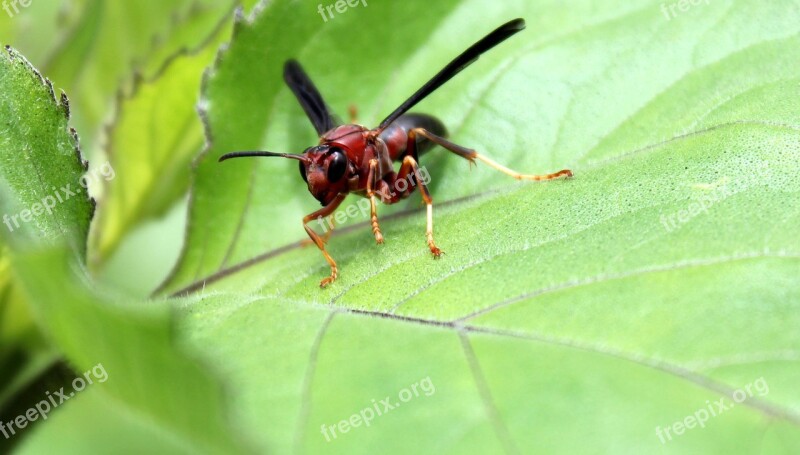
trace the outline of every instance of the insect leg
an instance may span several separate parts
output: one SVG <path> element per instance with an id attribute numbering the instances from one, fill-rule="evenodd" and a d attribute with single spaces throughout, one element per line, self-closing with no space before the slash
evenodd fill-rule
<path id="1" fill-rule="evenodd" d="M 335 220 L 332 216 L 328 221 L 330 228 L 325 229 L 325 233 L 321 236 L 323 243 L 327 244 L 330 238 L 335 227 Z M 314 242 L 310 239 L 305 239 L 300 241 L 301 246 L 304 247 L 314 245 Z M 324 220 L 321 216 L 318 220 Z"/>
<path id="2" fill-rule="evenodd" d="M 434 258 L 439 258 L 444 252 L 439 249 L 435 244 L 433 236 L 433 215 L 432 208 L 433 202 L 426 184 L 420 173 L 418 164 L 415 158 L 410 155 L 406 155 L 398 173 L 397 179 L 404 179 L 408 174 L 413 173 L 421 194 L 423 200 L 427 207 L 427 222 L 426 235 L 427 243 Z"/>
<path id="3" fill-rule="evenodd" d="M 550 180 L 562 177 L 572 177 L 573 174 L 571 170 L 566 169 L 553 173 L 540 175 L 522 174 L 506 167 L 485 156 L 481 155 L 477 151 L 458 145 L 432 133 L 422 128 L 414 128 L 409 135 L 410 137 L 412 134 L 424 137 L 450 151 L 472 162 L 476 159 L 482 161 L 497 170 L 519 180 L 528 180 L 539 181 Z"/>
<path id="4" fill-rule="evenodd" d="M 331 268 L 331 275 L 320 282 L 320 287 L 324 287 L 336 280 L 338 273 L 338 268 L 334 259 L 330 256 L 325 247 L 325 243 L 326 239 L 324 239 L 307 225 L 311 221 L 320 218 L 325 218 L 335 211 L 346 197 L 346 193 L 341 193 L 329 204 L 303 218 L 303 226 L 312 241 L 321 251 L 326 260 L 329 264 Z"/>
<path id="5" fill-rule="evenodd" d="M 335 227 L 335 219 L 331 217 L 330 222 L 331 227 L 323 234 L 322 239 L 325 244 L 327 244 L 332 234 L 333 230 Z"/>
<path id="6" fill-rule="evenodd" d="M 371 211 L 371 224 L 373 233 L 378 244 L 384 244 L 384 239 L 380 229 L 377 214 L 377 207 L 375 193 L 374 191 L 378 172 L 378 159 L 371 159 L 369 163 L 369 172 L 367 180 L 367 195 L 370 201 Z"/>

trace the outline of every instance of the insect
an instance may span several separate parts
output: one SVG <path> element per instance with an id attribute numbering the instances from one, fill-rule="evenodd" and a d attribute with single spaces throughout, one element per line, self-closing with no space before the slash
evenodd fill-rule
<path id="1" fill-rule="evenodd" d="M 372 231 L 378 245 L 384 242 L 378 219 L 376 195 L 380 195 L 383 203 L 392 204 L 407 197 L 418 187 L 427 209 L 426 242 L 434 258 L 439 258 L 443 253 L 436 245 L 433 234 L 433 201 L 420 172 L 419 155 L 437 145 L 473 163 L 478 160 L 501 172 L 520 180 L 540 181 L 573 176 L 569 169 L 542 175 L 525 175 L 510 169 L 473 150 L 456 144 L 444 138 L 448 134 L 443 124 L 431 115 L 406 113 L 415 105 L 476 60 L 485 52 L 525 28 L 524 19 L 516 19 L 503 24 L 460 54 L 384 119 L 376 128 L 370 129 L 355 123 L 343 124 L 331 110 L 299 63 L 294 60 L 287 61 L 284 67 L 284 79 L 320 136 L 319 144 L 308 148 L 301 154 L 276 153 L 265 151 L 244 151 L 225 154 L 218 161 L 242 157 L 282 157 L 299 161 L 299 171 L 311 194 L 324 206 L 303 218 L 303 226 L 311 240 L 320 250 L 330 266 L 331 274 L 319 283 L 323 288 L 337 279 L 339 268 L 326 249 L 327 238 L 320 235 L 309 226 L 310 221 L 330 216 L 351 192 L 369 199 Z M 391 192 L 396 182 L 407 178 L 411 182 L 404 191 Z M 397 173 L 393 167 L 393 161 L 402 162 Z"/>

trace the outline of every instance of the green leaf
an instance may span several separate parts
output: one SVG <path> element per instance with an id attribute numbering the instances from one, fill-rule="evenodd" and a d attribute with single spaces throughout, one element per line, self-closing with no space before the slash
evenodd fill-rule
<path id="1" fill-rule="evenodd" d="M 89 290 L 86 285 L 87 277 L 70 265 L 70 257 L 63 251 L 54 250 L 15 256 L 15 271 L 34 307 L 38 322 L 70 360 L 78 375 L 101 364 L 109 379 L 91 386 L 106 396 L 113 418 L 123 415 L 136 422 L 136 427 L 144 427 L 156 432 L 160 439 L 166 439 L 193 453 L 244 453 L 244 445 L 228 425 L 222 401 L 222 387 L 197 362 L 186 347 L 175 339 L 172 321 L 172 309 L 163 302 L 147 305 L 118 295 Z M 126 434 L 126 425 L 115 426 L 112 420 L 108 425 L 117 433 Z M 110 452 L 117 445 L 113 443 L 100 451 Z"/>
<path id="2" fill-rule="evenodd" d="M 233 14 L 230 7 L 224 4 L 206 5 L 194 2 L 181 23 L 169 34 L 167 42 L 161 43 L 155 51 L 147 56 L 148 66 L 135 79 L 129 93 L 123 89 L 118 96 L 115 117 L 106 130 L 107 140 L 103 150 L 116 172 L 113 182 L 107 181 L 99 209 L 98 224 L 92 232 L 92 265 L 96 268 L 106 262 L 129 232 L 149 220 L 161 216 L 188 191 L 191 161 L 203 147 L 204 140 L 201 122 L 197 115 L 199 89 L 205 68 L 212 64 L 220 46 L 229 39 L 233 22 Z M 245 8 L 252 8 L 255 0 L 235 2 Z M 197 36 L 207 37 L 198 43 Z"/>
<path id="3" fill-rule="evenodd" d="M 102 263 L 112 254 L 125 235 L 146 220 L 162 215 L 188 191 L 191 161 L 202 148 L 204 139 L 202 125 L 195 109 L 201 80 L 205 68 L 212 63 L 218 47 L 230 34 L 225 26 L 204 47 L 194 52 L 176 56 L 155 79 L 148 80 L 138 79 L 130 96 L 120 97 L 116 119 L 107 131 L 109 138 L 105 151 L 110 164 L 115 171 L 113 179 L 106 180 L 104 196 L 98 208 L 98 223 L 93 229 L 94 261 Z"/>
<path id="4" fill-rule="evenodd" d="M 4 409 L 10 396 L 54 360 L 54 355 L 34 324 L 29 304 L 11 276 L 11 257 L 9 245 L 19 249 L 45 244 L 65 244 L 72 248 L 76 257 L 84 256 L 89 222 L 94 206 L 79 181 L 86 164 L 81 158 L 76 133 L 68 128 L 69 106 L 65 94 L 57 98 L 52 86 L 16 51 L 8 47 L 0 52 L 0 214 L 2 221 L 0 228 L 0 361 L 3 381 L 0 390 L 0 409 Z"/>
<path id="5" fill-rule="evenodd" d="M 175 341 L 170 307 L 164 302 L 148 305 L 110 293 L 91 289 L 83 265 L 86 236 L 93 205 L 76 186 L 87 165 L 81 158 L 76 133 L 67 127 L 69 118 L 68 101 L 64 94 L 58 101 L 51 85 L 17 52 L 9 48 L 0 57 L 0 123 L 3 129 L 0 144 L 0 210 L 8 215 L 32 208 L 56 187 L 71 185 L 76 194 L 49 207 L 48 213 L 40 213 L 17 228 L 0 230 L 9 250 L 15 282 L 20 284 L 35 321 L 79 372 L 101 365 L 108 375 L 107 380 L 92 386 L 102 390 L 112 401 L 115 414 L 128 413 L 143 426 L 159 427 L 175 441 L 195 452 L 229 453 L 243 451 L 242 445 L 227 426 L 222 404 L 221 386 Z M 24 369 L 12 378 L 11 388 L 26 373 Z"/>
<path id="6" fill-rule="evenodd" d="M 0 249 L 0 363 L 10 354 L 9 347 L 13 346 L 24 338 L 33 325 L 30 315 L 26 310 L 26 304 L 21 301 L 11 280 L 10 263 L 9 254 L 4 244 Z"/>
<path id="7" fill-rule="evenodd" d="M 3 38 L 3 44 L 9 45 L 22 52 L 29 59 L 34 62 L 43 62 L 48 59 L 80 18 L 89 0 L 51 0 L 38 2 L 31 1 L 27 6 L 23 6 L 21 1 L 16 2 L 10 1 L 0 6 L 0 32 Z"/>
<path id="8" fill-rule="evenodd" d="M 181 332 L 224 372 L 233 391 L 234 421 L 267 451 L 321 453 L 372 453 L 377 446 L 396 453 L 657 452 L 788 452 L 800 442 L 800 396 L 797 389 L 800 246 L 798 236 L 800 179 L 797 62 L 800 45 L 798 2 L 702 4 L 668 20 L 652 2 L 597 2 L 497 3 L 454 1 L 371 4 L 352 8 L 324 24 L 313 7 L 299 8 L 282 1 L 271 2 L 252 22 L 242 23 L 204 88 L 211 146 L 197 166 L 184 256 L 163 291 L 187 295 Z M 283 60 L 298 57 L 336 111 L 358 102 L 363 123 L 373 125 L 452 57 L 496 25 L 519 15 L 528 19 L 528 30 L 492 51 L 418 107 L 443 118 L 453 139 L 523 171 L 545 172 L 571 166 L 576 178 L 539 185 L 517 183 L 482 166 L 468 173 L 467 163 L 438 149 L 421 158 L 432 176 L 436 238 L 448 255 L 434 262 L 424 243 L 425 216 L 414 196 L 402 212 L 380 208 L 387 244 L 377 247 L 365 222 L 332 238 L 328 248 L 341 267 L 340 279 L 324 291 L 316 285 L 329 271 L 316 249 L 290 246 L 304 237 L 299 218 L 315 209 L 292 162 L 255 160 L 218 164 L 216 158 L 228 151 L 252 148 L 296 152 L 315 142 L 311 128 L 280 79 Z M 386 397 L 396 401 L 406 389 L 428 378 L 435 387 L 371 422 L 330 439 L 320 427 L 336 426 Z M 721 399 L 732 405 L 740 387 L 752 395 L 698 427 L 661 441 L 657 432 Z"/>
<path id="9" fill-rule="evenodd" d="M 68 406 L 49 417 L 47 424 L 39 427 L 23 442 L 15 453 L 19 455 L 45 453 L 52 450 L 54 441 L 60 441 L 58 448 L 60 454 L 78 454 L 85 453 L 87 447 L 101 448 L 111 453 L 140 453 L 185 454 L 196 453 L 195 448 L 176 438 L 166 429 L 152 422 L 139 418 L 136 414 L 128 412 L 109 401 L 109 396 L 104 394 L 98 389 L 88 389 L 71 400 Z"/>
<path id="10" fill-rule="evenodd" d="M 29 304 L 22 294 L 19 286 L 14 282 L 11 271 L 10 256 L 7 246 L 0 245 L 0 415 L 4 415 L 9 404 L 19 392 L 32 382 L 58 359 L 58 354 L 43 336 L 34 321 Z"/>
<path id="11" fill-rule="evenodd" d="M 739 48 L 720 47 L 695 64 L 688 58 L 698 34 L 718 16 L 696 12 L 686 21 L 666 21 L 661 13 L 632 3 L 604 9 L 604 16 L 592 16 L 592 6 L 585 2 L 567 16 L 534 16 L 527 30 L 485 56 L 467 72 L 447 84 L 419 108 L 434 107 L 450 127 L 453 137 L 517 168 L 537 172 L 585 164 L 630 152 L 691 132 L 739 120 L 790 123 L 797 115 L 790 102 L 777 99 L 795 71 L 782 54 L 794 41 L 781 40 L 771 45 L 768 41 L 793 34 L 792 17 L 778 16 L 779 6 L 756 8 L 752 15 L 777 22 L 767 31 L 756 24 L 742 29 Z M 305 237 L 298 220 L 318 207 L 296 175 L 296 164 L 271 160 L 241 160 L 220 165 L 215 158 L 228 151 L 255 147 L 298 152 L 314 141 L 311 129 L 281 79 L 282 61 L 288 56 L 300 57 L 332 105 L 342 112 L 350 101 L 366 100 L 391 107 L 368 107 L 367 125 L 380 118 L 429 77 L 410 67 L 434 68 L 443 58 L 429 46 L 413 53 L 414 44 L 391 46 L 395 31 L 362 29 L 354 26 L 360 20 L 390 16 L 399 23 L 407 18 L 388 13 L 382 6 L 351 10 L 327 24 L 311 40 L 306 33 L 320 24 L 310 22 L 316 12 L 307 10 L 301 20 L 289 21 L 287 17 L 298 12 L 280 2 L 264 11 L 253 26 L 242 26 L 205 88 L 212 146 L 198 164 L 185 256 L 165 288 L 177 290 L 266 251 Z M 491 189 L 514 187 L 516 183 L 483 166 L 469 173 L 465 162 L 436 150 L 422 160 L 434 172 L 432 186 L 437 201 L 451 200 Z M 381 73 L 353 77 L 342 67 L 340 50 L 353 40 L 368 46 L 360 50 Z M 464 44 L 445 44 L 441 38 L 455 30 L 484 21 L 464 15 L 448 20 L 430 40 L 442 55 L 455 55 Z M 660 26 L 649 48 L 641 50 L 634 33 L 614 32 L 618 21 L 637 22 L 637 30 Z M 484 11 L 501 19 L 526 13 L 523 8 L 501 7 Z M 668 60 L 660 52 L 666 40 L 685 51 Z M 607 61 L 599 61 L 609 43 L 620 48 Z M 288 23 L 289 32 L 274 30 L 269 23 Z M 430 17 L 446 17 L 449 6 L 442 4 L 443 11 L 433 11 Z M 434 24 L 415 23 L 420 30 L 435 30 Z M 638 64 L 650 71 L 630 72 L 630 64 Z M 608 103 L 617 102 L 620 108 L 608 113 Z M 747 103 L 770 95 L 769 102 Z M 741 20 L 747 13 L 736 13 L 731 20 Z M 714 31 L 715 36 L 726 36 L 727 29 Z M 569 101 L 571 89 L 580 103 Z M 426 35 L 409 33 L 418 42 Z M 772 65 L 770 73 L 762 70 L 763 65 Z M 762 85 L 758 94 L 747 91 Z M 685 98 L 694 102 L 682 109 Z"/>
<path id="12" fill-rule="evenodd" d="M 79 20 L 44 65 L 45 71 L 51 79 L 71 93 L 76 105 L 76 125 L 94 147 L 96 133 L 102 122 L 107 119 L 114 98 L 121 88 L 129 87 L 135 73 L 142 73 L 147 77 L 157 74 L 161 67 L 174 55 L 184 49 L 195 49 L 205 42 L 215 27 L 233 9 L 234 1 L 186 0 L 149 0 L 134 2 L 109 2 L 102 0 L 87 0 Z"/>
<path id="13" fill-rule="evenodd" d="M 85 253 L 88 228 L 95 204 L 86 193 L 86 181 L 80 178 L 87 168 L 87 163 L 82 160 L 75 131 L 68 128 L 69 104 L 65 94 L 58 99 L 50 82 L 42 77 L 21 54 L 8 47 L 0 55 L 0 139 L 0 211 L 3 215 L 2 232 L 11 245 L 68 244 L 81 258 Z"/>

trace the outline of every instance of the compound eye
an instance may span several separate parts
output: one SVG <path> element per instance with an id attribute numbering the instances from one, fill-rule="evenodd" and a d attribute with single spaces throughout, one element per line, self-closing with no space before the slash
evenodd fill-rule
<path id="1" fill-rule="evenodd" d="M 347 159 L 345 153 L 339 148 L 331 148 L 331 158 L 328 163 L 327 178 L 329 182 L 337 182 L 344 176 L 347 166 Z"/>
<path id="2" fill-rule="evenodd" d="M 299 168 L 300 174 L 303 180 L 307 183 L 307 178 L 305 164 L 303 161 L 300 161 L 299 164 Z"/>

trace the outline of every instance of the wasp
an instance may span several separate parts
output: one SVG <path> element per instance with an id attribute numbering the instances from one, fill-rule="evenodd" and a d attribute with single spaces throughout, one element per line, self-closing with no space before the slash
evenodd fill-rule
<path id="1" fill-rule="evenodd" d="M 479 161 L 518 180 L 544 181 L 574 175 L 567 169 L 545 175 L 529 175 L 516 172 L 471 149 L 456 144 L 446 139 L 447 131 L 442 122 L 430 115 L 407 113 L 414 106 L 479 58 L 484 53 L 525 28 L 524 19 L 514 19 L 500 26 L 460 54 L 435 75 L 373 129 L 355 123 L 345 124 L 334 114 L 297 60 L 286 61 L 284 68 L 284 79 L 320 136 L 319 143 L 300 154 L 276 153 L 265 151 L 243 151 L 228 153 L 220 157 L 219 161 L 243 157 L 280 157 L 298 160 L 300 174 L 312 195 L 322 204 L 322 208 L 304 217 L 301 223 L 312 242 L 319 248 L 331 269 L 330 275 L 320 282 L 320 287 L 325 287 L 337 279 L 340 270 L 326 248 L 330 230 L 322 237 L 307 224 L 313 220 L 329 217 L 351 193 L 369 199 L 372 232 L 377 243 L 384 243 L 377 214 L 377 194 L 384 204 L 393 204 L 407 197 L 418 187 L 427 210 L 426 242 L 434 258 L 439 258 L 443 253 L 434 241 L 433 226 L 433 200 L 420 171 L 418 156 L 437 145 L 473 163 Z M 405 179 L 411 182 L 401 191 L 390 191 L 396 182 Z M 392 164 L 397 161 L 401 163 L 397 172 Z"/>

